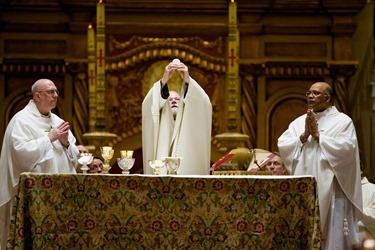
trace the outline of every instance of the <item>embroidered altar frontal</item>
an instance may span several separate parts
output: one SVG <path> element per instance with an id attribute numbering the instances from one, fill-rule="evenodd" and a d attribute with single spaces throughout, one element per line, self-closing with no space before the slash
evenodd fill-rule
<path id="1" fill-rule="evenodd" d="M 315 178 L 308 176 L 300 177 L 230 176 L 163 176 L 131 175 L 127 176 L 115 175 L 61 175 L 23 173 L 21 177 L 12 217 L 8 247 L 15 249 L 170 249 L 182 248 L 187 249 L 322 249 L 319 219 L 319 208 Z"/>

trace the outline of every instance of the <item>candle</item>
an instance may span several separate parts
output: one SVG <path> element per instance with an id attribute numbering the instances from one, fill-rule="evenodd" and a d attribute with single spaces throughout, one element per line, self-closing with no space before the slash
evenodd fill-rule
<path id="1" fill-rule="evenodd" d="M 91 23 L 90 23 L 87 29 L 87 48 L 91 49 L 94 48 L 95 48 L 95 36 L 94 32 L 95 33 L 93 28 L 92 27 Z"/>
<path id="2" fill-rule="evenodd" d="M 105 14 L 104 16 L 105 12 L 104 3 L 103 4 L 102 0 L 99 0 L 98 4 L 97 5 L 97 26 L 104 26 L 105 18 Z"/>
<path id="3" fill-rule="evenodd" d="M 88 49 L 92 49 L 95 48 L 95 32 L 91 24 L 89 24 L 88 27 L 87 33 Z"/>
<path id="4" fill-rule="evenodd" d="M 105 54 L 105 12 L 104 3 L 100 0 L 97 5 L 97 36 L 96 56 L 97 58 L 97 72 L 98 76 L 103 74 L 104 76 L 105 60 L 104 62 Z"/>
<path id="5" fill-rule="evenodd" d="M 89 131 L 95 131 L 96 115 L 96 67 L 95 60 L 96 62 L 95 53 L 95 32 L 91 24 L 88 25 L 87 36 L 87 42 L 88 50 L 87 48 L 88 60 L 88 76 L 89 104 Z"/>
<path id="6" fill-rule="evenodd" d="M 235 1 L 233 0 L 231 0 L 229 4 L 229 24 L 232 24 L 237 25 L 237 6 Z"/>
<path id="7" fill-rule="evenodd" d="M 240 117 L 240 104 L 239 102 L 240 98 L 239 71 L 239 32 L 237 26 L 237 6 L 235 1 L 231 0 L 228 7 L 228 41 L 227 64 L 228 62 L 226 85 L 226 92 L 227 120 L 227 127 L 228 131 L 234 132 L 239 130 L 239 122 L 237 117 Z"/>
<path id="8" fill-rule="evenodd" d="M 228 71 L 233 74 L 236 78 L 238 74 L 238 63 L 239 33 L 237 27 L 237 6 L 235 1 L 233 0 L 229 3 L 229 15 L 228 24 L 229 28 L 228 41 Z"/>
<path id="9" fill-rule="evenodd" d="M 106 94 L 105 77 L 105 8 L 104 3 L 100 0 L 97 5 L 97 10 L 96 43 L 96 121 L 95 126 L 97 130 L 104 130 L 106 126 L 105 115 L 105 98 Z"/>

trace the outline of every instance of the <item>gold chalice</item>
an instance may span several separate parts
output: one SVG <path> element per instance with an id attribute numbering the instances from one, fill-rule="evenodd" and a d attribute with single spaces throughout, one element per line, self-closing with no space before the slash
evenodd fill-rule
<path id="1" fill-rule="evenodd" d="M 110 169 L 111 169 L 111 165 L 109 163 L 114 154 L 114 150 L 109 146 L 102 146 L 104 147 L 100 147 L 101 151 L 101 154 L 104 160 L 103 169 L 104 174 L 108 174 Z"/>

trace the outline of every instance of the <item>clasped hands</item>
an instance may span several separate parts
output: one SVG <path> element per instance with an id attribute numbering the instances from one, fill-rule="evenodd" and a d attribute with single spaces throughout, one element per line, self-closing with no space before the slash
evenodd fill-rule
<path id="1" fill-rule="evenodd" d="M 300 136 L 300 139 L 303 143 L 307 141 L 308 137 L 311 135 L 318 143 L 319 141 L 319 135 L 318 124 L 312 109 L 308 109 L 306 114 L 305 125 L 305 129 L 304 133 Z"/>
<path id="2" fill-rule="evenodd" d="M 178 59 L 174 59 L 171 63 L 168 64 L 165 68 L 164 74 L 162 80 L 161 79 L 163 86 L 167 83 L 172 76 L 176 71 L 180 74 L 181 77 L 184 81 L 184 83 L 189 83 L 189 78 L 190 80 L 189 74 L 188 67 Z"/>
<path id="3" fill-rule="evenodd" d="M 67 147 L 69 144 L 68 138 L 69 134 L 69 130 L 70 128 L 69 123 L 64 121 L 65 122 L 63 122 L 57 126 L 52 128 L 51 129 L 48 134 L 48 136 L 51 142 L 53 142 L 57 140 L 59 140 L 64 147 Z"/>

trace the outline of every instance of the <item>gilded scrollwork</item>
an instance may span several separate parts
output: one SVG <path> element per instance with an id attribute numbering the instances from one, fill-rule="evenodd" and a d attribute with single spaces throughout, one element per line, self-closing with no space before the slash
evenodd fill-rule
<path id="1" fill-rule="evenodd" d="M 111 52 L 114 49 L 124 50 L 133 45 L 137 46 L 137 45 L 141 44 L 160 43 L 175 43 L 179 44 L 188 43 L 193 43 L 196 48 L 200 47 L 212 49 L 212 48 L 216 48 L 218 53 L 223 53 L 223 38 L 219 37 L 213 41 L 209 41 L 202 38 L 198 36 L 190 37 L 165 37 L 167 38 L 133 36 L 128 40 L 124 42 L 118 41 L 115 37 L 111 36 L 110 39 L 110 47 Z"/>
<path id="2" fill-rule="evenodd" d="M 110 131 L 117 134 L 120 138 L 124 138 L 138 132 L 141 126 L 141 105 L 143 97 L 139 88 L 141 79 L 141 75 L 140 71 L 135 70 L 126 75 L 112 73 L 107 75 L 108 83 L 108 87 L 106 101 L 107 99 L 107 125 Z"/>

